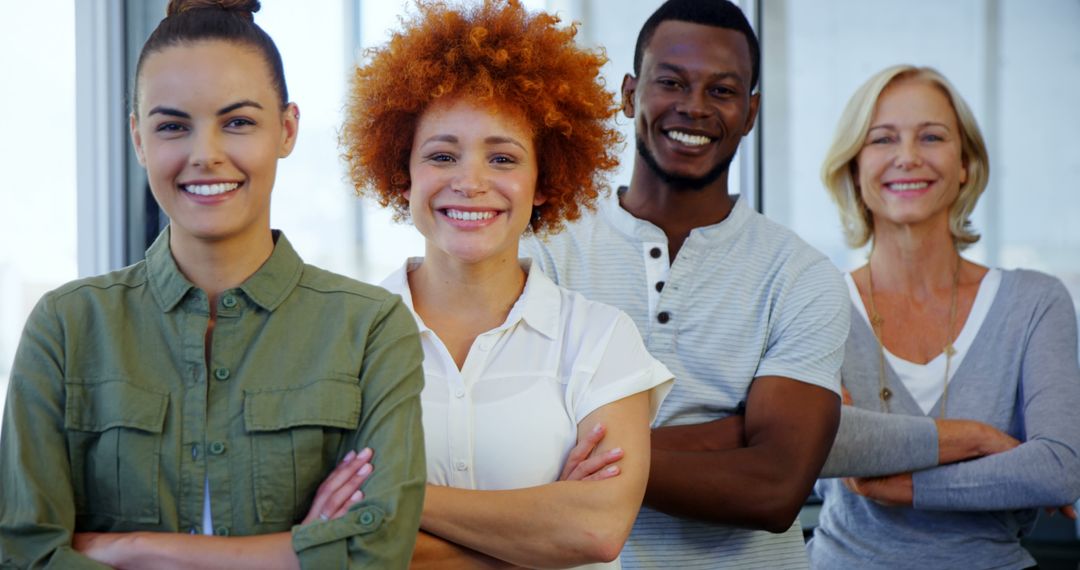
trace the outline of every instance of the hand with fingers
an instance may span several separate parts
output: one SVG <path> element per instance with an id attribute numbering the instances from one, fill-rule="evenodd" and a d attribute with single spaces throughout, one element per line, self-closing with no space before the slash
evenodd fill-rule
<path id="1" fill-rule="evenodd" d="M 843 479 L 844 485 L 854 493 L 872 500 L 884 506 L 898 506 L 911 507 L 913 503 L 913 479 L 911 473 L 901 473 L 899 474 L 877 477 L 852 477 Z"/>
<path id="2" fill-rule="evenodd" d="M 1053 516 L 1059 512 L 1066 518 L 1074 521 L 1077 520 L 1077 513 L 1074 504 L 1069 504 L 1058 507 L 1046 507 L 1045 510 L 1049 516 Z"/>
<path id="3" fill-rule="evenodd" d="M 620 474 L 619 466 L 614 464 L 623 458 L 624 453 L 621 448 L 616 448 L 603 452 L 597 452 L 597 448 L 606 434 L 606 427 L 598 422 L 577 445 L 570 451 L 559 479 L 561 481 L 597 481 L 612 478 Z"/>
<path id="4" fill-rule="evenodd" d="M 319 487 L 308 513 L 301 524 L 307 524 L 317 521 L 326 521 L 336 519 L 344 515 L 350 507 L 360 502 L 364 496 L 360 488 L 373 471 L 371 460 L 373 456 L 373 449 L 365 448 L 358 453 L 352 449 L 345 455 L 337 467 L 330 473 Z"/>

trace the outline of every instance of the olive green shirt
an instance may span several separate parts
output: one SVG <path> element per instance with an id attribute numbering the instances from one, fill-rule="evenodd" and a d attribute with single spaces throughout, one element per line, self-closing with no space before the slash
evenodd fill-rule
<path id="1" fill-rule="evenodd" d="M 72 282 L 42 297 L 29 318 L 14 361 L 0 441 L 0 568 L 103 568 L 71 548 L 72 532 L 200 532 L 207 479 L 216 535 L 252 535 L 292 530 L 292 543 L 304 568 L 407 568 L 415 542 L 423 500 L 425 469 L 421 424 L 422 354 L 413 317 L 397 295 L 304 264 L 284 236 L 276 233 L 275 250 L 261 268 L 240 286 L 219 296 L 209 367 L 203 350 L 209 316 L 207 295 L 182 276 L 170 253 L 167 228 L 148 250 L 146 260 L 110 274 Z M 318 486 L 348 449 L 374 448 L 375 473 L 363 484 L 365 498 L 343 518 L 300 526 Z"/>

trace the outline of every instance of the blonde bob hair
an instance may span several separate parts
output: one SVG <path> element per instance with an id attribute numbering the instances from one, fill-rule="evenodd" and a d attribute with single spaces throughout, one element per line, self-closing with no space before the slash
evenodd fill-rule
<path id="1" fill-rule="evenodd" d="M 972 111 L 950 82 L 934 68 L 897 65 L 885 69 L 872 76 L 855 92 L 843 112 L 821 170 L 822 181 L 839 209 L 846 241 L 853 248 L 863 247 L 873 236 L 873 217 L 863 201 L 855 180 L 855 160 L 864 145 L 878 99 L 885 88 L 898 80 L 917 80 L 927 82 L 939 88 L 950 101 L 957 117 L 960 131 L 962 158 L 968 176 L 949 212 L 949 228 L 958 249 L 963 249 L 979 240 L 979 236 L 971 226 L 969 218 L 989 179 L 989 159 L 985 143 Z"/>

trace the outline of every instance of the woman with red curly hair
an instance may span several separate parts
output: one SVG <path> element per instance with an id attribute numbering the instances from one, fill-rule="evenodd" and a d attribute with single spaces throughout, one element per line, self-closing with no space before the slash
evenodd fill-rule
<path id="1" fill-rule="evenodd" d="M 357 69 L 342 140 L 354 185 L 413 222 L 426 239 L 425 257 L 411 259 L 382 285 L 401 295 L 416 317 L 425 356 L 422 400 L 428 482 L 414 567 L 429 562 L 444 568 L 449 558 L 497 566 L 500 562 L 533 567 L 618 567 L 617 557 L 630 531 L 645 490 L 649 461 L 649 422 L 670 386 L 671 373 L 648 354 L 634 325 L 624 313 L 558 287 L 518 255 L 518 242 L 524 231 L 552 232 L 593 204 L 603 184 L 602 174 L 616 166 L 613 148 L 620 138 L 609 123 L 617 109 L 598 74 L 605 55 L 574 45 L 575 27 L 559 27 L 556 16 L 526 12 L 517 1 L 490 0 L 471 8 L 452 8 L 440 3 L 420 2 L 417 15 Z"/>

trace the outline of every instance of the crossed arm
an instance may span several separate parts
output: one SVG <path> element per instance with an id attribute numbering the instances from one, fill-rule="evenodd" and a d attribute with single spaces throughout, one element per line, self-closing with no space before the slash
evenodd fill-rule
<path id="1" fill-rule="evenodd" d="M 223 537 L 154 532 L 135 532 L 131 533 L 75 533 L 71 544 L 75 550 L 96 561 L 115 567 L 130 569 L 213 569 L 227 567 L 239 570 L 248 569 L 256 570 L 272 567 L 300 569 L 300 562 L 292 546 L 292 533 L 285 532 L 239 537 Z M 336 519 L 344 515 L 352 505 L 359 503 L 364 498 L 360 487 L 372 472 L 372 450 L 365 448 L 359 454 L 351 450 L 320 486 L 310 509 L 301 524 L 308 524 Z"/>
<path id="2" fill-rule="evenodd" d="M 689 426 L 666 427 L 653 430 L 652 462 L 645 504 L 668 514 L 721 524 L 781 532 L 789 528 L 810 491 L 831 445 L 839 421 L 840 398 L 829 390 L 780 376 L 765 376 L 754 379 L 748 393 L 741 441 L 731 422 L 715 421 Z"/>
<path id="3" fill-rule="evenodd" d="M 381 540 L 368 549 L 343 532 L 359 525 L 349 520 L 310 524 L 295 528 L 293 532 L 254 537 L 209 537 L 170 533 L 138 533 L 74 534 L 76 497 L 64 426 L 65 331 L 47 296 L 37 307 L 28 324 L 16 358 L 0 447 L 0 472 L 4 481 L 0 488 L 0 552 L 5 563 L 31 567 L 104 568 L 106 564 L 128 568 L 153 567 L 297 568 L 305 558 L 316 567 L 331 559 L 388 567 L 383 561 L 395 555 L 402 565 L 411 551 L 411 542 L 401 541 L 401 548 Z M 379 380 L 365 384 L 360 426 L 349 445 L 362 441 L 381 447 L 403 432 L 418 433 L 420 420 L 421 356 L 413 319 L 399 300 L 394 307 L 388 302 L 387 316 L 375 324 L 362 361 L 361 377 Z M 375 519 L 381 534 L 402 536 L 398 527 L 414 529 L 421 507 L 423 467 L 423 444 L 407 443 L 408 451 L 383 454 L 381 475 L 367 482 L 365 507 L 386 514 L 384 520 Z M 364 497 L 355 492 L 371 472 L 362 468 L 372 457 L 365 452 L 338 466 L 336 483 L 318 490 L 316 502 L 304 520 L 339 517 Z"/>
<path id="4" fill-rule="evenodd" d="M 597 470 L 597 466 L 620 457 L 612 466 L 616 471 L 602 470 L 583 480 L 564 480 L 529 488 L 500 491 L 477 491 L 429 485 L 425 499 L 420 536 L 413 562 L 414 568 L 438 560 L 441 568 L 450 567 L 446 558 L 456 545 L 468 549 L 464 554 L 473 558 L 474 567 L 564 567 L 616 559 L 630 531 L 644 493 L 649 467 L 648 393 L 640 393 L 604 406 L 589 414 L 578 426 L 578 441 L 586 441 L 598 434 L 593 429 L 598 423 L 607 426 L 607 432 L 590 459 L 593 463 L 582 467 L 578 475 Z M 575 478 L 575 474 L 564 471 L 563 478 Z"/>
<path id="5" fill-rule="evenodd" d="M 911 470 L 921 469 L 958 462 L 1005 451 L 1019 444 L 1017 440 L 985 423 L 963 419 L 936 419 L 886 415 L 846 405 L 842 407 L 839 433 L 818 477 L 848 477 L 848 485 L 854 491 L 883 501 L 902 502 L 905 491 L 911 497 Z M 748 405 L 746 416 L 737 415 L 701 424 L 658 428 L 653 430 L 652 439 L 655 477 L 657 458 L 665 456 L 661 450 L 691 453 L 706 453 L 744 448 L 748 446 L 747 424 L 752 424 L 752 411 Z M 887 445 L 902 445 L 913 440 L 912 432 L 933 437 L 929 454 L 911 450 L 898 460 L 874 463 L 862 451 Z M 851 441 L 861 437 L 867 441 Z"/>

